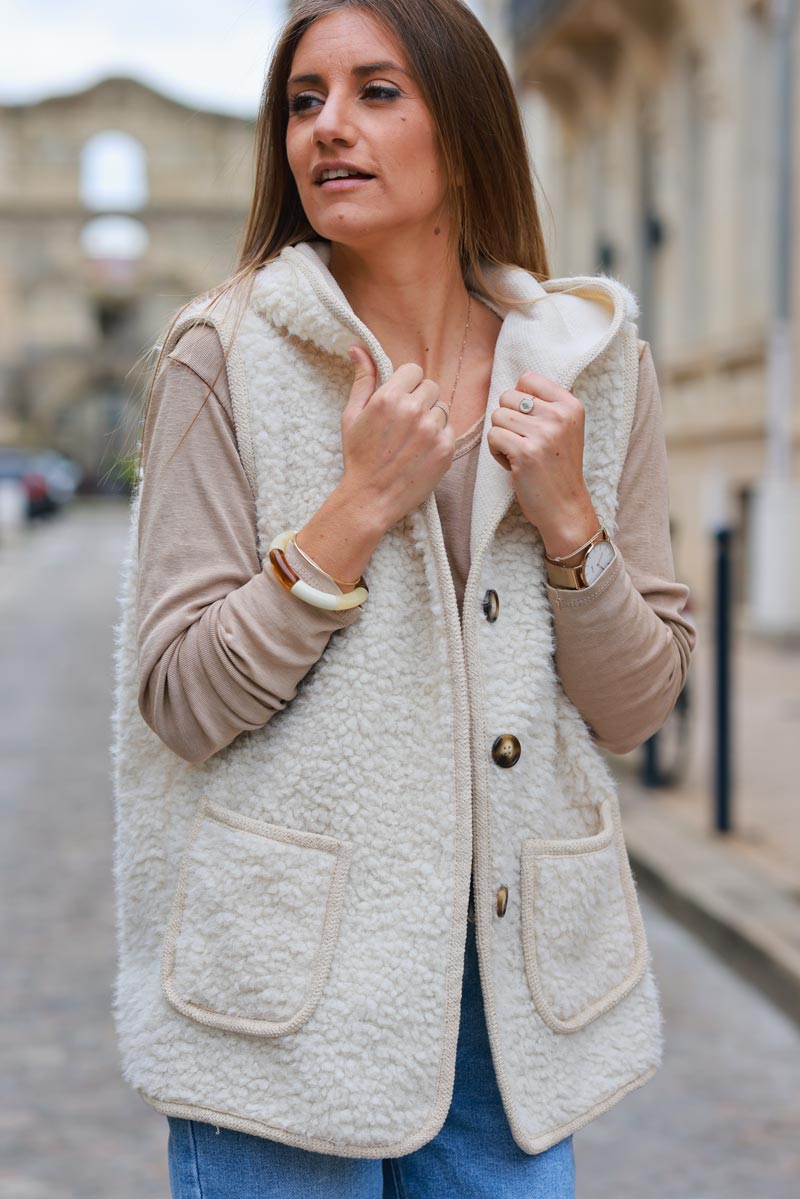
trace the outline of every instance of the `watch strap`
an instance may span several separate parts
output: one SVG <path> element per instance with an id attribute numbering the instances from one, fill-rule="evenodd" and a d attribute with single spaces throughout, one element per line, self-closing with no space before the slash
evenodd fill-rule
<path id="1" fill-rule="evenodd" d="M 545 561 L 548 580 L 552 586 L 569 589 L 582 589 L 588 586 L 583 571 L 586 558 L 593 546 L 602 540 L 610 541 L 610 537 L 603 525 L 584 550 L 579 563 L 573 566 L 567 566 L 555 562 L 545 553 Z"/>
<path id="2" fill-rule="evenodd" d="M 582 563 L 575 567 L 569 567 L 551 563 L 547 560 L 546 565 L 548 580 L 552 586 L 570 589 L 579 589 L 585 586 L 582 575 Z"/>

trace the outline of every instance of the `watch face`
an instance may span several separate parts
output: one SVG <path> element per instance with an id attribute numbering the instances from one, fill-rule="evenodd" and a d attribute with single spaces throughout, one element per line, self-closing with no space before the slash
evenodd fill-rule
<path id="1" fill-rule="evenodd" d="M 613 544 L 606 540 L 600 540 L 590 547 L 583 564 L 583 571 L 587 586 L 591 585 L 614 559 L 615 551 Z"/>

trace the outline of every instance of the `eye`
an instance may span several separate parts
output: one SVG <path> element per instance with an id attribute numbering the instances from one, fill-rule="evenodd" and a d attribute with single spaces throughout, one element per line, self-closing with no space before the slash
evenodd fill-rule
<path id="1" fill-rule="evenodd" d="M 362 93 L 366 97 L 372 99 L 380 98 L 381 99 L 392 99 L 400 95 L 399 90 L 390 86 L 374 83 L 370 83 L 365 86 Z"/>
<path id="2" fill-rule="evenodd" d="M 302 91 L 289 98 L 289 114 L 304 113 L 310 108 L 315 101 L 319 100 L 319 96 L 314 96 L 313 92 L 309 91 Z"/>
<path id="3" fill-rule="evenodd" d="M 398 88 L 392 88 L 391 84 L 379 83 L 367 83 L 361 90 L 362 100 L 396 100 L 400 93 Z M 296 96 L 289 97 L 289 115 L 295 115 L 301 113 L 306 113 L 318 103 L 323 103 L 320 96 L 315 95 L 313 91 L 299 91 Z"/>

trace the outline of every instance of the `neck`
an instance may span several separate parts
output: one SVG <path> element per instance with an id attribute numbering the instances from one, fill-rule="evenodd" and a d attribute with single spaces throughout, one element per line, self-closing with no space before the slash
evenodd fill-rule
<path id="1" fill-rule="evenodd" d="M 440 243 L 444 238 L 431 235 L 432 245 L 416 238 L 413 245 L 396 241 L 373 252 L 333 242 L 331 246 L 330 270 L 354 310 L 383 345 L 395 368 L 402 363 L 414 361 L 422 367 L 426 377 L 439 379 L 459 353 L 463 339 L 469 297 L 458 264 Z"/>

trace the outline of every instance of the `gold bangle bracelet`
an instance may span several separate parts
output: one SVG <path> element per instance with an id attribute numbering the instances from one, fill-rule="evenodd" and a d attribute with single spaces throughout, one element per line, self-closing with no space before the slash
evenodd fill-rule
<path id="1" fill-rule="evenodd" d="M 544 550 L 544 556 L 547 561 L 556 565 L 560 565 L 567 561 L 581 551 L 586 549 L 599 540 L 610 539 L 602 523 L 599 528 L 588 540 L 571 552 L 565 555 L 551 557 Z"/>
<path id="2" fill-rule="evenodd" d="M 297 541 L 295 534 L 292 540 L 296 549 L 307 562 L 313 567 L 341 586 L 356 586 L 360 583 L 360 579 L 343 581 L 337 578 L 323 568 L 302 549 Z"/>

